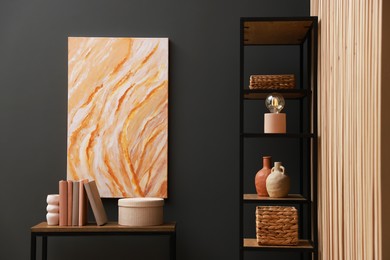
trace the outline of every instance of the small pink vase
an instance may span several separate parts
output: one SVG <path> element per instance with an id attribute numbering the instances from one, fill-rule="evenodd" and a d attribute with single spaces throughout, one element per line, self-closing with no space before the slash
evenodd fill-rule
<path id="1" fill-rule="evenodd" d="M 258 196 L 266 197 L 270 196 L 269 195 L 266 188 L 266 181 L 271 172 L 271 156 L 264 156 L 263 159 L 263 168 L 257 172 L 257 173 L 255 177 L 255 185 Z"/>

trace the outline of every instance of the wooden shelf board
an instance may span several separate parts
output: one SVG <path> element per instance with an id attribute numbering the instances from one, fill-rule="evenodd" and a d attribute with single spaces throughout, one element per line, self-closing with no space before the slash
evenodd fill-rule
<path id="1" fill-rule="evenodd" d="M 285 99 L 298 99 L 303 98 L 311 94 L 311 90 L 301 89 L 292 89 L 288 90 L 284 89 L 266 89 L 262 90 L 256 89 L 257 90 L 248 89 L 244 89 L 244 99 L 251 100 L 262 100 L 266 98 L 270 93 L 278 93 L 282 95 Z"/>
<path id="2" fill-rule="evenodd" d="M 136 227 L 122 226 L 115 222 L 110 222 L 102 226 L 98 226 L 94 223 L 89 223 L 85 226 L 51 226 L 47 225 L 47 222 L 43 222 L 37 225 L 36 225 L 31 228 L 31 232 L 35 232 L 40 233 L 40 232 L 51 233 L 51 232 L 56 233 L 70 233 L 77 232 L 81 233 L 86 232 L 97 232 L 101 233 L 110 232 L 132 232 L 136 233 L 141 232 L 139 233 L 158 232 L 175 232 L 176 227 L 176 223 L 172 222 L 173 223 L 166 223 L 162 225 L 154 226 Z"/>
<path id="3" fill-rule="evenodd" d="M 311 28 L 313 24 L 313 20 L 291 21 L 268 21 L 265 20 L 261 21 L 244 21 L 244 45 L 285 45 L 302 44 L 304 41 L 308 32 Z"/>
<path id="4" fill-rule="evenodd" d="M 279 134 L 261 133 L 245 133 L 244 132 L 243 137 L 248 138 L 263 138 L 267 137 L 280 138 L 314 138 L 315 136 L 314 134 L 300 133 L 291 133 Z"/>
<path id="5" fill-rule="evenodd" d="M 287 250 L 308 251 L 314 251 L 314 248 L 312 242 L 308 240 L 299 240 L 298 245 L 288 246 L 278 246 L 262 245 L 258 245 L 257 240 L 254 238 L 244 238 L 244 242 L 243 244 L 245 249 L 254 249 L 254 250 L 258 249 L 262 250 L 266 249 L 271 250 L 282 250 L 286 249 Z"/>
<path id="6" fill-rule="evenodd" d="M 243 194 L 243 200 L 246 202 L 257 202 L 262 203 L 260 202 L 275 203 L 308 203 L 309 201 L 301 195 L 299 194 L 289 194 L 288 197 L 282 198 L 281 198 L 261 197 L 256 194 Z"/>

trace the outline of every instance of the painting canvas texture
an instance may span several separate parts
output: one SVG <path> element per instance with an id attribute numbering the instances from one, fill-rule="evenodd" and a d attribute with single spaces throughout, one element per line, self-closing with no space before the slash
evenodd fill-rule
<path id="1" fill-rule="evenodd" d="M 84 179 L 95 180 L 101 197 L 158 197 L 167 198 L 168 124 L 168 38 L 108 38 L 86 37 L 68 37 L 68 119 L 67 152 L 67 180 L 79 180 Z"/>

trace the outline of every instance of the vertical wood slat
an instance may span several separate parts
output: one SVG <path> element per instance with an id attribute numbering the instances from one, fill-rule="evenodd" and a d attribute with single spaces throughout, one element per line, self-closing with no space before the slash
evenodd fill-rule
<path id="1" fill-rule="evenodd" d="M 382 0 L 311 0 L 311 14 L 319 17 L 319 73 L 318 77 L 319 91 L 318 99 L 319 109 L 319 211 L 319 242 L 320 258 L 325 260 L 352 259 L 381 259 L 381 207 L 380 123 L 381 87 L 380 82 L 381 62 L 381 42 Z"/>

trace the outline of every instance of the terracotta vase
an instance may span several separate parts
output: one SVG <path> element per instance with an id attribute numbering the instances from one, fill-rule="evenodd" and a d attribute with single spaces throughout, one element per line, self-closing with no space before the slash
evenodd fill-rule
<path id="1" fill-rule="evenodd" d="M 255 177 L 255 185 L 258 196 L 264 196 L 268 197 L 269 196 L 266 188 L 266 182 L 267 178 L 271 172 L 271 156 L 264 156 L 263 159 L 263 168 L 258 171 Z"/>
<path id="2" fill-rule="evenodd" d="M 266 181 L 266 187 L 270 197 L 280 198 L 289 196 L 288 195 L 288 193 L 290 189 L 290 178 L 285 173 L 285 169 L 281 164 L 281 162 L 275 162 L 275 166 L 271 169 L 271 173 L 268 177 Z"/>

